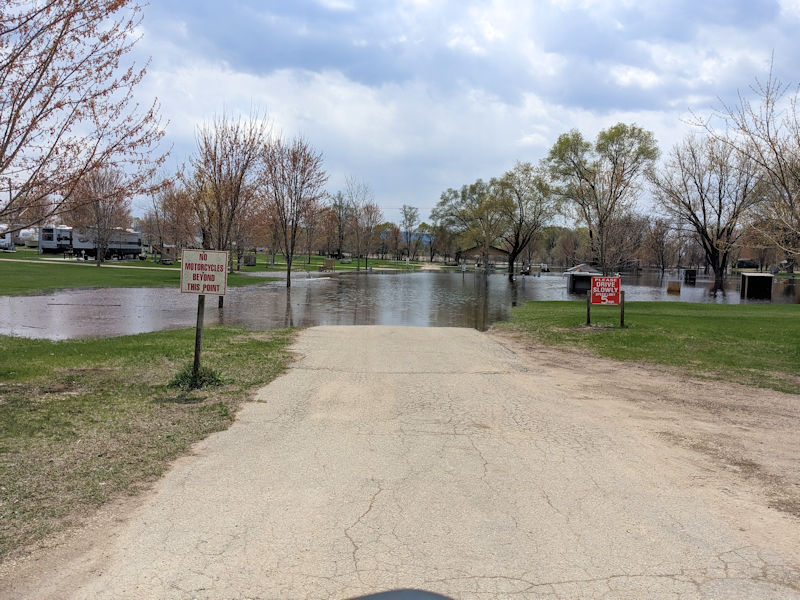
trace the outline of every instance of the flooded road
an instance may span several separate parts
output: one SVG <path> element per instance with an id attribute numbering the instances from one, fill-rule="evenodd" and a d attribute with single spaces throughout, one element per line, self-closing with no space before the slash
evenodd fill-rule
<path id="1" fill-rule="evenodd" d="M 472 273 L 417 272 L 397 274 L 348 274 L 335 277 L 293 278 L 291 292 L 287 292 L 283 280 L 257 286 L 229 288 L 223 309 L 218 309 L 215 297 L 209 297 L 206 302 L 205 323 L 240 326 L 258 330 L 290 326 L 339 325 L 390 325 L 467 327 L 483 330 L 508 317 L 512 305 L 531 300 L 576 300 L 582 297 L 567 294 L 566 279 L 559 274 L 546 274 L 541 277 L 521 277 L 512 283 L 502 274 L 487 276 Z M 43 296 L 0 297 L 0 334 L 49 339 L 59 339 L 113 336 L 194 326 L 196 314 L 196 297 L 170 288 L 109 288 L 65 291 Z M 683 286 L 680 295 L 666 294 L 667 281 L 677 276 L 661 278 L 656 274 L 644 274 L 638 277 L 622 277 L 627 301 L 675 301 L 739 303 L 738 279 L 729 281 L 726 293 L 712 298 L 708 293 L 709 281 L 699 279 L 696 286 Z M 797 281 L 776 281 L 773 290 L 773 303 L 800 303 L 800 288 Z"/>

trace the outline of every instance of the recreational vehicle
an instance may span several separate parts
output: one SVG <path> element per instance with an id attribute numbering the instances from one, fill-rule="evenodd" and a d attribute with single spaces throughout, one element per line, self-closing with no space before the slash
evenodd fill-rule
<path id="1" fill-rule="evenodd" d="M 12 233 L 9 230 L 9 226 L 5 224 L 0 224 L 0 250 L 5 251 L 13 251 L 15 250 Z"/>
<path id="2" fill-rule="evenodd" d="M 40 254 L 45 253 L 62 253 L 68 251 L 72 248 L 72 227 L 68 227 L 63 224 L 58 226 L 49 226 L 40 228 L 38 243 L 38 250 Z"/>
<path id="3" fill-rule="evenodd" d="M 115 228 L 111 231 L 105 258 L 115 256 L 119 258 L 136 257 L 142 252 L 141 233 L 128 229 Z M 96 257 L 97 252 L 96 229 L 92 228 L 77 228 L 73 231 L 72 240 L 72 249 L 74 253 L 85 256 Z"/>

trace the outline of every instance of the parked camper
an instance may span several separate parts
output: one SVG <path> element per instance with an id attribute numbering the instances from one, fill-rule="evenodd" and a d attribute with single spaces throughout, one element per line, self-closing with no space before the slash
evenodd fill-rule
<path id="1" fill-rule="evenodd" d="M 142 252 L 141 233 L 128 229 L 115 228 L 111 233 L 105 259 L 114 256 L 119 258 L 136 257 Z M 72 248 L 74 252 L 85 256 L 97 257 L 96 228 L 77 228 L 73 231 L 72 242 Z"/>
<path id="2" fill-rule="evenodd" d="M 0 250 L 5 251 L 14 251 L 15 249 L 12 237 L 12 234 L 9 230 L 9 226 L 5 224 L 0 224 Z"/>
<path id="3" fill-rule="evenodd" d="M 49 226 L 40 228 L 38 243 L 38 250 L 40 254 L 45 253 L 60 253 L 70 250 L 72 246 L 72 228 L 63 225 L 57 226 Z"/>
<path id="4" fill-rule="evenodd" d="M 40 233 L 39 228 L 33 228 L 24 231 L 32 232 L 32 234 L 29 233 L 27 237 L 21 236 L 21 237 L 26 248 L 37 249 L 39 244 L 39 239 Z"/>
<path id="5" fill-rule="evenodd" d="M 19 231 L 15 244 L 21 246 L 31 247 L 34 248 L 38 246 L 38 233 L 36 228 L 26 228 Z"/>

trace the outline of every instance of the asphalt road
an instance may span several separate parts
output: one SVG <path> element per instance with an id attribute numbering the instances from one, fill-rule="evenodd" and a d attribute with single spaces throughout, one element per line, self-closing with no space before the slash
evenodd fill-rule
<path id="1" fill-rule="evenodd" d="M 579 354 L 527 355 L 489 335 L 466 329 L 370 327 L 317 327 L 302 331 L 295 346 L 298 362 L 242 410 L 235 425 L 197 445 L 192 455 L 181 459 L 132 513 L 94 534 L 94 540 L 62 556 L 41 573 L 33 596 L 64 598 L 343 598 L 410 587 L 458 598 L 800 598 L 800 518 L 777 509 L 743 475 L 659 432 L 664 418 L 680 431 L 680 411 L 667 418 L 632 406 L 630 398 L 679 384 L 691 395 L 696 385 L 645 369 L 581 368 Z M 6 592 L 22 596 L 34 590 L 21 584 Z"/>

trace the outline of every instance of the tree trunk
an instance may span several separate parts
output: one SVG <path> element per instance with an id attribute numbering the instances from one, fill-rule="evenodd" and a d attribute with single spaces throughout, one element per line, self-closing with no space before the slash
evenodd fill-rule
<path id="1" fill-rule="evenodd" d="M 287 282 L 286 287 L 289 288 L 291 287 L 291 269 L 293 256 L 291 254 L 287 253 L 286 259 L 287 267 Z"/>
<path id="2" fill-rule="evenodd" d="M 713 265 L 712 267 L 714 274 L 714 282 L 712 290 L 713 292 L 722 291 L 724 287 L 725 268 L 717 265 Z"/>

